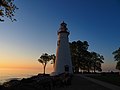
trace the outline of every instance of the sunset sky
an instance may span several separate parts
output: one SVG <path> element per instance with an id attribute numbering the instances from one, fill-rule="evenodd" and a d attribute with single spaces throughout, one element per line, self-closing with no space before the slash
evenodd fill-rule
<path id="1" fill-rule="evenodd" d="M 57 31 L 59 28 L 60 24 L 63 20 L 67 23 L 70 34 L 69 38 L 70 42 L 79 40 L 84 41 L 88 41 L 89 45 L 89 51 L 94 51 L 104 56 L 105 60 L 104 59 L 103 70 L 115 70 L 115 62 L 113 58 L 112 52 L 120 47 L 120 0 L 15 0 L 15 2 L 19 10 L 16 11 L 15 17 L 17 20 L 17 22 L 12 22 L 8 19 L 5 19 L 5 22 L 0 22 L 0 68 L 36 68 L 38 69 L 42 67 L 37 60 L 40 56 L 41 54 L 46 52 L 49 54 L 55 54 L 57 45 L 56 46 L 57 38 Z M 48 65 L 51 66 L 52 68 L 52 65 Z"/>

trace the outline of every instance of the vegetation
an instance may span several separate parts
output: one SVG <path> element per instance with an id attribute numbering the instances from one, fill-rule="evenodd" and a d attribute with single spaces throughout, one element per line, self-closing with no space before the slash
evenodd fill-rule
<path id="1" fill-rule="evenodd" d="M 53 55 L 50 55 L 51 61 L 52 59 L 51 65 L 52 63 L 54 68 L 54 66 L 56 57 L 55 54 L 51 54 Z"/>
<path id="2" fill-rule="evenodd" d="M 102 63 L 105 63 L 103 62 L 104 58 L 103 56 L 95 52 L 91 52 L 91 57 L 92 55 L 91 60 L 92 65 L 90 66 L 92 66 L 95 73 L 96 70 L 101 71 L 102 71 L 101 66 Z"/>
<path id="3" fill-rule="evenodd" d="M 83 42 L 79 40 L 78 41 L 74 41 L 71 43 L 70 44 L 71 55 L 73 67 L 74 67 L 74 72 L 77 73 L 81 70 L 85 71 L 90 72 L 90 70 L 93 70 L 95 73 L 96 69 L 98 71 L 102 71 L 101 67 L 101 63 L 102 64 L 104 59 L 103 56 L 95 52 L 89 52 L 88 50 L 88 46 L 89 46 L 87 41 L 83 41 Z"/>
<path id="4" fill-rule="evenodd" d="M 18 9 L 14 3 L 14 0 L 0 0 L 0 20 L 1 22 L 5 20 L 1 18 L 6 17 L 10 19 L 12 20 L 10 21 L 15 21 L 17 20 L 13 18 L 14 16 L 15 10 Z"/>
<path id="5" fill-rule="evenodd" d="M 77 41 L 72 41 L 74 42 L 70 43 L 70 47 L 71 53 L 72 63 L 74 67 L 74 72 L 77 72 L 75 73 L 79 72 L 79 68 L 82 69 L 86 68 L 83 66 L 85 66 L 83 62 L 84 62 L 85 58 L 85 54 L 89 53 L 87 51 L 87 47 L 89 46 L 87 42 L 83 42 L 79 41 L 75 42 Z"/>
<path id="6" fill-rule="evenodd" d="M 44 75 L 45 73 L 45 69 L 47 64 L 51 59 L 50 55 L 49 55 L 46 53 L 43 54 L 39 57 L 41 58 L 37 60 L 43 65 L 44 71 Z"/>
<path id="7" fill-rule="evenodd" d="M 47 63 L 51 60 L 53 60 L 53 63 L 55 63 L 55 55 L 54 54 L 50 55 L 47 54 L 47 53 L 43 53 L 45 54 L 42 54 L 38 60 L 43 66 L 44 70 L 44 74 L 45 74 L 45 70 Z"/>
<path id="8" fill-rule="evenodd" d="M 114 56 L 115 61 L 117 61 L 116 68 L 116 69 L 120 70 L 120 48 L 117 50 L 116 50 L 112 53 Z"/>

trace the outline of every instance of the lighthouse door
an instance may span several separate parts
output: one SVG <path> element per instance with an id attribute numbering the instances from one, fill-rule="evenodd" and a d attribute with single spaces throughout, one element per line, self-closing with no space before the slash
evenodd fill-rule
<path id="1" fill-rule="evenodd" d="M 65 68 L 65 72 L 69 72 L 69 67 L 70 66 L 66 65 L 63 67 Z"/>

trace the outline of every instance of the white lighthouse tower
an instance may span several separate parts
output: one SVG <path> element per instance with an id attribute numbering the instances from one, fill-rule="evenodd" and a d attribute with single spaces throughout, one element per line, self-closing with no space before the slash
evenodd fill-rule
<path id="1" fill-rule="evenodd" d="M 67 28 L 66 26 L 68 25 L 65 23 L 63 22 L 65 21 L 63 21 L 60 26 L 58 33 L 57 49 L 56 53 L 56 57 L 54 69 L 54 74 L 58 75 L 59 74 L 66 72 L 71 73 L 73 73 L 72 68 L 71 56 L 70 51 L 69 44 L 69 40 L 68 36 L 70 33 Z"/>

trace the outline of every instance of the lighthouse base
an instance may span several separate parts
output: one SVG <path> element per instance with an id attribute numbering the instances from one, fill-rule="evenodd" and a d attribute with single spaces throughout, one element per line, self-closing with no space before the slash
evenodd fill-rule
<path id="1" fill-rule="evenodd" d="M 54 76 L 59 75 L 55 72 L 53 72 L 50 74 L 50 76 Z"/>

